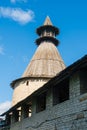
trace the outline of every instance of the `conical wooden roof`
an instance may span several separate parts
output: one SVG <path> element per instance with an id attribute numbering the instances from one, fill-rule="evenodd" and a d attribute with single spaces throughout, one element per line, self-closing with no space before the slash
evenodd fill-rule
<path id="1" fill-rule="evenodd" d="M 23 75 L 23 77 L 48 77 L 50 78 L 54 76 L 65 68 L 64 62 L 63 61 L 56 47 L 53 43 L 49 42 L 44 42 L 40 44 L 35 53 L 32 59 Z"/>
<path id="2" fill-rule="evenodd" d="M 47 32 L 45 37 L 45 33 L 44 30 L 47 31 L 44 29 L 49 29 L 45 27 L 51 26 L 49 27 L 51 27 L 49 31 L 49 33 L 51 33 L 51 35 L 53 35 L 52 32 L 54 32 L 55 30 L 56 29 L 52 30 L 54 27 L 52 24 L 52 23 L 49 17 L 47 16 L 45 20 L 44 25 L 39 29 L 41 32 L 39 40 L 41 40 L 39 45 L 34 55 L 27 68 L 22 77 L 45 77 L 50 78 L 54 76 L 65 68 L 64 62 L 63 61 L 55 45 L 55 42 L 54 44 L 52 38 L 55 39 L 55 36 L 54 36 L 48 36 Z M 42 34 L 42 33 L 44 33 L 43 37 Z M 55 35 L 56 35 L 56 33 L 55 31 Z M 43 38 L 47 37 L 46 38 L 46 39 Z"/>

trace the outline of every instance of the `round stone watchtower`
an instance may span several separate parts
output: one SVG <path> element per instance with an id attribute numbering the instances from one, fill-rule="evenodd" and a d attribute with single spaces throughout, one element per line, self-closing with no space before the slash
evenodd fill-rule
<path id="1" fill-rule="evenodd" d="M 39 36 L 39 37 L 36 41 L 36 45 L 37 43 L 38 47 L 34 55 L 25 71 L 21 78 L 18 79 L 13 81 L 11 84 L 12 88 L 14 89 L 12 102 L 12 106 L 16 104 L 20 101 L 22 100 L 31 94 L 39 88 L 41 87 L 50 79 L 65 68 L 65 65 L 56 47 L 59 43 L 60 42 L 56 39 L 56 35 L 59 34 L 59 29 L 52 25 L 52 23 L 49 17 L 47 15 L 46 21 L 45 19 L 44 25 L 38 28 L 37 29 L 36 31 Z"/>

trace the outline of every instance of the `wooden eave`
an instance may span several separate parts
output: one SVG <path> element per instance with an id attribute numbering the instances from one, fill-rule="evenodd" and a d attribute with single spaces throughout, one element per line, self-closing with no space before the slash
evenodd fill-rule
<path id="1" fill-rule="evenodd" d="M 37 39 L 35 40 L 37 41 L 35 41 L 37 45 L 39 45 L 44 41 L 46 41 L 54 43 L 55 46 L 58 46 L 59 44 L 59 40 L 56 39 L 56 38 L 49 36 L 43 36 L 45 37 L 41 37 Z"/>
<path id="2" fill-rule="evenodd" d="M 37 27 L 36 33 L 40 36 L 43 31 L 46 30 L 50 30 L 56 34 L 54 35 L 58 35 L 59 33 L 59 29 L 57 27 L 50 25 L 46 25 L 42 26 L 41 25 L 38 29 Z"/>

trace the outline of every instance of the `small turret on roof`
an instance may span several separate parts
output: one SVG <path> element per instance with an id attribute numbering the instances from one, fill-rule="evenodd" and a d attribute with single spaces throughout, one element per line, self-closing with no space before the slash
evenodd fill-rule
<path id="1" fill-rule="evenodd" d="M 46 41 L 54 43 L 54 45 L 58 46 L 57 45 L 59 44 L 59 40 L 57 38 L 56 40 L 56 35 L 60 34 L 59 33 L 59 29 L 57 27 L 53 26 L 53 25 L 49 17 L 50 16 L 47 16 L 43 25 L 44 26 L 40 26 L 39 29 L 38 27 L 36 31 L 37 33 L 40 37 L 37 39 L 36 40 L 36 44 L 39 45 L 44 41 Z"/>

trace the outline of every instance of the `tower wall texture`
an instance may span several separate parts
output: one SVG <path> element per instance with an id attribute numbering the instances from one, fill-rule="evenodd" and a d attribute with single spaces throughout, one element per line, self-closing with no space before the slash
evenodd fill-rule
<path id="1" fill-rule="evenodd" d="M 20 101 L 26 98 L 26 97 L 30 95 L 36 90 L 44 85 L 48 80 L 49 79 L 42 79 L 38 78 L 40 79 L 34 79 L 24 80 L 20 82 L 17 82 L 14 87 L 13 97 L 12 100 L 13 98 L 12 102 L 12 106 L 14 106 L 16 104 Z"/>

